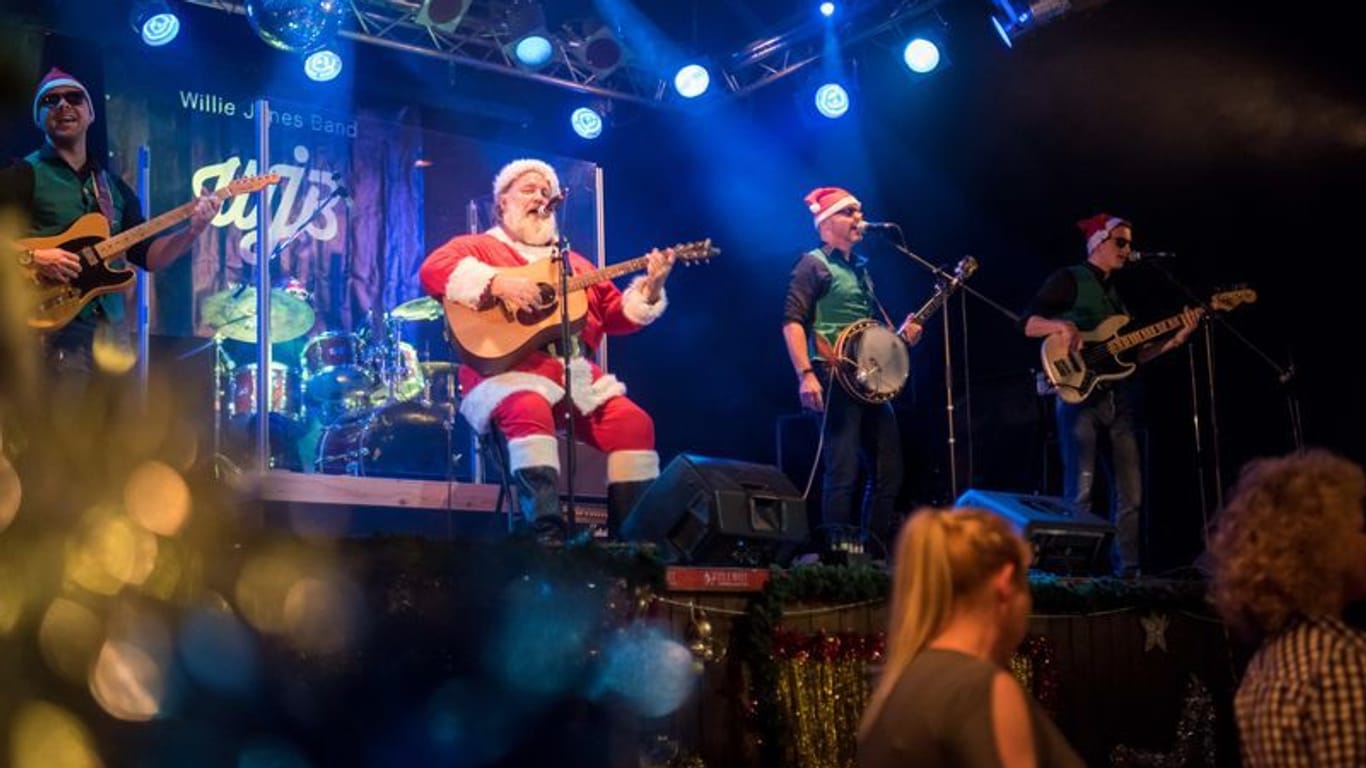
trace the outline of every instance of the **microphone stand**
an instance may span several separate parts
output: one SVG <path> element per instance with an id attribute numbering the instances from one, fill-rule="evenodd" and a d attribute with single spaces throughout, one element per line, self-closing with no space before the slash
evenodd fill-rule
<path id="1" fill-rule="evenodd" d="M 569 280 L 572 270 L 570 259 L 570 244 L 563 230 L 557 226 L 556 258 L 560 265 L 559 303 L 560 307 L 560 347 L 564 376 L 566 424 L 566 438 L 565 487 L 567 498 L 564 510 L 568 527 L 571 533 L 576 525 L 575 485 L 576 463 L 574 403 L 572 396 L 572 377 L 570 371 L 572 356 L 571 346 L 572 332 L 569 311 Z"/>
<path id="2" fill-rule="evenodd" d="M 941 309 L 944 313 L 942 325 L 944 341 L 944 372 L 946 399 L 946 415 L 950 481 L 950 503 L 958 497 L 956 442 L 956 425 L 953 389 L 951 330 L 947 306 Z M 895 230 L 900 243 L 887 241 L 889 245 L 935 276 L 937 281 L 952 283 L 955 276 L 905 247 L 905 237 L 899 225 L 892 223 L 891 228 Z M 1018 325 L 1019 318 L 1017 314 L 982 294 L 964 281 L 959 281 L 956 287 L 977 297 Z M 967 415 L 969 438 L 971 437 L 971 415 L 970 408 Z M 967 374 L 965 369 L 965 387 Z"/>
<path id="3" fill-rule="evenodd" d="M 1293 363 L 1282 366 L 1239 331 L 1222 314 L 1214 312 L 1207 302 L 1195 293 L 1169 270 L 1153 259 L 1141 263 L 1147 263 L 1196 305 L 1204 310 L 1203 318 L 1212 319 L 1217 322 L 1273 370 L 1279 383 L 1286 388 L 1286 396 L 1293 442 L 1297 449 L 1303 447 L 1302 426 L 1299 419 L 1298 400 L 1288 386 L 1296 374 Z M 1221 477 L 1221 456 L 1215 392 L 1212 330 L 1210 325 L 1202 323 L 1204 328 L 1206 366 L 1208 374 L 1207 385 L 1210 414 L 1211 441 L 1214 455 L 1214 471 L 1216 507 L 1223 507 L 1223 487 Z M 1197 453 L 1200 446 L 1197 421 Z M 1205 510 L 1205 501 L 1202 497 L 1202 514 Z M 1191 378 L 1195 377 L 1194 365 Z M 1208 516 L 1205 523 L 1208 528 Z"/>

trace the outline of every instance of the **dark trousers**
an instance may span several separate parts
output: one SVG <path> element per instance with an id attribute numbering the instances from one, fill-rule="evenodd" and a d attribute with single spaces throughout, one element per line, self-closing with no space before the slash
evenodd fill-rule
<path id="1" fill-rule="evenodd" d="M 1093 482 L 1098 458 L 1103 459 L 1111 490 L 1111 518 L 1116 530 L 1112 559 L 1115 570 L 1136 569 L 1140 566 L 1140 512 L 1142 500 L 1141 458 L 1135 431 L 1134 397 L 1129 387 L 1122 384 L 1098 389 L 1082 403 L 1073 405 L 1057 399 L 1056 413 L 1063 470 L 1064 498 L 1077 509 L 1086 512 L 1091 510 Z M 1098 457 L 1098 443 L 1102 436 L 1108 438 L 1109 456 Z"/>
<path id="2" fill-rule="evenodd" d="M 903 476 L 900 437 L 894 410 L 890 402 L 874 405 L 864 403 L 850 396 L 839 383 L 826 377 L 827 397 L 822 457 L 824 462 L 822 511 L 824 525 L 857 526 L 862 533 L 871 530 L 884 539 L 896 524 L 895 504 Z M 867 479 L 857 517 L 854 513 L 860 465 Z"/>

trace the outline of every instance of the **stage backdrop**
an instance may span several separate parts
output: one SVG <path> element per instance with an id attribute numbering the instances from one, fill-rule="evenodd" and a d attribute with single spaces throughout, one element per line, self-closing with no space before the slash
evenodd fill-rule
<path id="1" fill-rule="evenodd" d="M 112 169 L 135 187 L 139 146 L 150 148 L 150 212 L 155 215 L 191 199 L 201 189 L 218 190 L 235 179 L 264 172 L 280 173 L 283 182 L 270 188 L 272 246 L 298 233 L 271 262 L 272 282 L 296 279 L 310 295 L 316 321 L 310 333 L 359 330 L 385 311 L 420 295 L 416 272 L 425 254 L 451 236 L 490 225 L 491 179 L 505 161 L 535 153 L 423 129 L 416 109 L 379 112 L 361 106 L 301 103 L 294 92 L 264 93 L 270 104 L 270 162 L 263 172 L 256 159 L 255 95 L 236 91 L 230 79 L 206 80 L 201 73 L 153 67 L 130 58 L 106 61 L 108 95 L 106 115 Z M 200 312 L 208 297 L 254 279 L 257 195 L 230 198 L 188 255 L 154 278 L 151 329 L 156 334 L 210 336 L 214 332 Z M 596 167 L 583 161 L 541 155 L 555 166 L 571 193 L 562 218 L 576 250 L 597 257 Z M 327 198 L 340 187 L 349 194 Z"/>

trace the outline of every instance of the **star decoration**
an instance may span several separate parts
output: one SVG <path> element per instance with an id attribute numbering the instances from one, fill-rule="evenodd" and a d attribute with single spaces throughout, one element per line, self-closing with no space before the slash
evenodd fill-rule
<path id="1" fill-rule="evenodd" d="M 1166 640 L 1166 632 L 1169 625 L 1169 618 L 1164 614 L 1153 614 L 1139 619 L 1145 632 L 1144 651 L 1149 651 L 1156 647 L 1160 648 L 1164 652 L 1168 651 Z"/>

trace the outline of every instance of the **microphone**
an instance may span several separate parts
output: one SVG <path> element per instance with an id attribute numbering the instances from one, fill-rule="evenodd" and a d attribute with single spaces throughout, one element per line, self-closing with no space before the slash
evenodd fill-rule
<path id="1" fill-rule="evenodd" d="M 1136 262 L 1147 260 L 1160 259 L 1169 259 L 1177 257 L 1174 252 L 1160 251 L 1133 251 L 1128 255 L 1128 260 Z"/>
<path id="2" fill-rule="evenodd" d="M 861 232 L 871 229 L 896 229 L 899 225 L 893 222 L 877 222 L 863 221 L 858 223 L 858 229 Z"/>
<path id="3" fill-rule="evenodd" d="M 561 190 L 559 193 L 551 197 L 544 202 L 536 209 L 536 213 L 542 217 L 554 212 L 555 209 L 567 199 L 567 190 Z"/>

